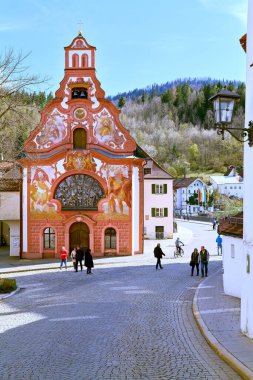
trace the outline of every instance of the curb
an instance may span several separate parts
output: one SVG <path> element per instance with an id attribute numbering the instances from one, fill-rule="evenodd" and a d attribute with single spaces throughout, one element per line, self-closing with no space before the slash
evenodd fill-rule
<path id="1" fill-rule="evenodd" d="M 4 294 L 6 295 L 1 295 L 0 297 L 0 301 L 2 301 L 14 295 L 20 291 L 21 289 L 22 288 L 18 288 L 10 293 Z"/>
<path id="2" fill-rule="evenodd" d="M 209 345 L 219 357 L 223 360 L 236 372 L 243 378 L 241 379 L 249 380 L 253 380 L 253 372 L 227 350 L 215 337 L 210 331 L 202 318 L 198 306 L 198 302 L 197 304 L 199 290 L 205 281 L 199 284 L 196 291 L 194 296 L 192 308 L 194 317 L 198 327 L 201 333 L 204 337 Z"/>

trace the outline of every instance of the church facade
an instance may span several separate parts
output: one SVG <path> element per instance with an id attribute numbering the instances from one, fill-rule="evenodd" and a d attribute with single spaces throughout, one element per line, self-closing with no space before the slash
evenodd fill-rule
<path id="1" fill-rule="evenodd" d="M 114 255 L 129 255 L 143 252 L 143 167 L 146 159 L 137 155 L 138 149 L 135 141 L 121 124 L 119 118 L 119 111 L 111 102 L 107 100 L 95 73 L 95 47 L 89 45 L 81 33 L 65 49 L 65 75 L 52 101 L 42 110 L 40 123 L 31 133 L 24 146 L 25 158 L 20 160 L 23 170 L 21 229 L 21 258 L 42 258 L 57 257 L 62 245 L 70 251 L 74 247 L 79 246 L 85 249 L 89 247 L 95 256 Z"/>

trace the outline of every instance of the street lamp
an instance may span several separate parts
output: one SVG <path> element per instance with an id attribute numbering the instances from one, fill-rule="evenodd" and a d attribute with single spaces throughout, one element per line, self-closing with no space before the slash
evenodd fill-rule
<path id="1" fill-rule="evenodd" d="M 217 131 L 218 135 L 221 135 L 224 141 L 224 131 L 229 132 L 237 141 L 244 142 L 248 141 L 249 146 L 253 146 L 253 123 L 251 120 L 249 123 L 249 128 L 243 128 L 229 127 L 232 121 L 233 112 L 235 101 L 239 99 L 240 95 L 236 94 L 235 92 L 229 91 L 225 89 L 221 91 L 217 94 L 208 99 L 213 102 L 215 118 L 215 124 Z M 239 136 L 234 131 L 239 131 L 241 132 Z"/>

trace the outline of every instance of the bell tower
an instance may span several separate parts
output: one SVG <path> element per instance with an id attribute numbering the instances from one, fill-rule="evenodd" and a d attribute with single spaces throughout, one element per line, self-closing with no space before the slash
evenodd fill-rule
<path id="1" fill-rule="evenodd" d="M 88 44 L 86 40 L 83 36 L 81 30 L 77 36 L 72 42 L 69 46 L 65 47 L 65 70 L 87 70 L 95 69 L 95 52 L 96 48 Z"/>

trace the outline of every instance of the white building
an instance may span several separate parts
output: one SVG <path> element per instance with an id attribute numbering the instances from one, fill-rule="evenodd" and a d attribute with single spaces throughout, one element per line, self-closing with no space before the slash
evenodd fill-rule
<path id="1" fill-rule="evenodd" d="M 210 176 L 209 178 L 214 190 L 217 190 L 218 193 L 225 195 L 229 197 L 233 196 L 239 198 L 243 198 L 243 180 L 242 176 L 238 173 L 237 172 L 235 167 L 231 166 L 228 170 L 226 174 L 223 176 Z"/>
<path id="2" fill-rule="evenodd" d="M 212 187 L 207 185 L 204 181 L 196 177 L 190 178 L 185 178 L 174 181 L 173 190 L 174 188 L 174 207 L 175 213 L 180 215 L 185 214 L 196 214 L 205 210 L 205 209 L 213 210 L 211 206 L 207 205 L 210 201 L 210 196 L 213 192 Z"/>
<path id="3" fill-rule="evenodd" d="M 155 161 L 150 158 L 146 158 L 146 163 L 144 167 L 144 238 L 149 239 L 164 239 L 173 237 L 173 177 L 158 165 Z"/>
<path id="4" fill-rule="evenodd" d="M 242 285 L 245 278 L 245 265 L 243 245 L 243 213 L 220 220 L 220 223 L 218 228 L 223 240 L 222 243 L 223 266 L 224 270 L 223 279 L 224 292 L 229 295 L 241 298 L 242 292 Z"/>
<path id="5" fill-rule="evenodd" d="M 0 246 L 8 246 L 10 251 L 10 256 L 20 256 L 20 171 L 18 167 L 12 162 L 0 161 Z"/>
<path id="6" fill-rule="evenodd" d="M 252 295 L 253 283 L 253 230 L 252 226 L 253 220 L 253 204 L 252 199 L 253 177 L 252 169 L 253 155 L 253 147 L 246 142 L 244 145 L 244 191 L 243 196 L 244 200 L 243 213 L 243 236 L 240 238 L 233 236 L 226 231 L 226 235 L 223 240 L 224 264 L 224 289 L 225 293 L 237 296 L 241 298 L 241 331 L 249 337 L 253 339 L 253 299 Z M 252 65 L 253 59 L 253 1 L 248 1 L 248 11 L 247 34 L 242 37 L 240 41 L 246 53 L 246 96 L 245 119 L 245 128 L 249 128 L 249 124 L 253 119 L 253 110 L 252 106 L 253 100 L 253 69 Z M 221 224 L 221 232 L 224 229 Z"/>

